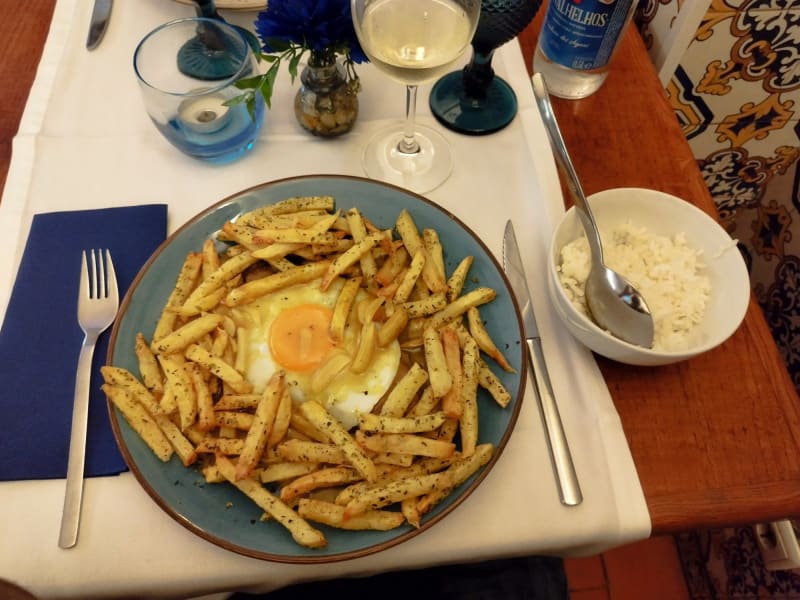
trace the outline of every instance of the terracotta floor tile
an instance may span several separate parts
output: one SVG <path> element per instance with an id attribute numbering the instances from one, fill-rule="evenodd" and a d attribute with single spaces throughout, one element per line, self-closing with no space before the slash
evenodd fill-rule
<path id="1" fill-rule="evenodd" d="M 569 600 L 612 600 L 609 595 L 607 589 L 587 589 L 585 590 L 580 590 L 574 591 L 570 590 L 570 596 Z"/>
<path id="2" fill-rule="evenodd" d="M 602 558 L 599 554 L 595 556 L 576 558 L 568 558 L 564 559 L 564 564 L 568 585 L 570 591 L 603 588 L 607 587 L 606 578 Z"/>
<path id="3" fill-rule="evenodd" d="M 652 538 L 611 550 L 602 555 L 608 584 L 609 595 L 612 600 L 640 600 L 644 598 L 651 600 L 689 600 L 689 595 L 679 560 L 674 540 L 671 536 Z"/>

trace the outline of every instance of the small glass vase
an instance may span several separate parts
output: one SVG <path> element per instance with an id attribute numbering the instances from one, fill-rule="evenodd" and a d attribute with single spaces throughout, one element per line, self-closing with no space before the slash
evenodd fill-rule
<path id="1" fill-rule="evenodd" d="M 333 137 L 346 133 L 352 129 L 358 115 L 358 106 L 357 87 L 345 77 L 344 68 L 334 59 L 312 53 L 309 61 L 300 74 L 301 86 L 296 95 L 294 105 L 296 118 L 302 127 L 313 134 L 324 137 Z"/>

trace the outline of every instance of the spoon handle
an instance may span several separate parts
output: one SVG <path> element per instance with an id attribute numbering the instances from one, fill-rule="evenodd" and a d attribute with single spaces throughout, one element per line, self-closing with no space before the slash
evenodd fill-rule
<path id="1" fill-rule="evenodd" d="M 585 230 L 593 258 L 600 265 L 603 261 L 602 245 L 597 227 L 564 141 L 550 101 L 549 94 L 543 76 L 539 73 L 534 73 L 532 80 L 532 85 L 538 108 L 543 120 L 555 157 L 557 165 L 564 176 L 565 184 L 571 196 Z"/>

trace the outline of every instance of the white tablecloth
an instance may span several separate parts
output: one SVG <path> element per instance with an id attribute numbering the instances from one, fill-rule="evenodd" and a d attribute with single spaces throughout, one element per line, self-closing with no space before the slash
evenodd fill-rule
<path id="1" fill-rule="evenodd" d="M 16 582 L 42 597 L 183 597 L 231 589 L 270 590 L 298 581 L 525 554 L 584 555 L 649 536 L 649 515 L 621 425 L 604 382 L 590 353 L 568 336 L 547 302 L 544 273 L 545 247 L 554 220 L 563 210 L 559 185 L 545 133 L 534 104 L 518 44 L 512 41 L 496 53 L 493 67 L 517 91 L 520 113 L 508 128 L 491 136 L 469 137 L 445 131 L 458 160 L 450 180 L 427 196 L 459 215 L 499 257 L 505 220 L 514 219 L 536 298 L 535 303 L 554 384 L 585 499 L 578 508 L 566 508 L 559 503 L 537 407 L 529 387 L 517 426 L 503 455 L 480 488 L 442 522 L 407 543 L 366 558 L 324 565 L 292 565 L 263 562 L 226 551 L 195 536 L 160 510 L 130 474 L 86 481 L 80 543 L 71 551 L 57 547 L 64 480 L 0 483 L 0 577 Z M 309 173 L 361 174 L 359 151 L 372 130 L 402 116 L 405 91 L 365 64 L 358 69 L 363 81 L 358 124 L 349 135 L 333 140 L 318 139 L 302 131 L 294 120 L 291 103 L 295 88 L 283 70 L 259 143 L 247 157 L 230 165 L 212 166 L 185 157 L 160 137 L 143 110 L 131 64 L 136 42 L 153 27 L 172 18 L 192 14 L 192 8 L 169 0 L 117 0 L 104 43 L 92 53 L 83 48 L 92 3 L 88 0 L 59 0 L 42 60 L 13 150 L 13 158 L 0 210 L 0 307 L 5 307 L 33 213 L 154 202 L 169 203 L 170 231 L 210 204 L 238 190 L 273 179 Z M 428 86 L 420 89 L 419 121 L 435 125 L 427 106 Z M 227 13 L 226 17 L 241 24 L 253 22 L 253 13 Z"/>

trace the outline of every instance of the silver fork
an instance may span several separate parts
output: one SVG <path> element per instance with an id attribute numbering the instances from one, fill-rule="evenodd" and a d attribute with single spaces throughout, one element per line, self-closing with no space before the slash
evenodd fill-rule
<path id="1" fill-rule="evenodd" d="M 77 542 L 82 499 L 92 359 L 98 336 L 111 325 L 116 315 L 119 303 L 117 283 L 110 252 L 106 248 L 104 261 L 102 250 L 90 250 L 90 266 L 87 266 L 87 252 L 83 250 L 80 278 L 78 304 L 78 322 L 85 335 L 79 355 L 76 378 L 65 494 L 59 542 L 60 548 L 72 548 Z"/>

